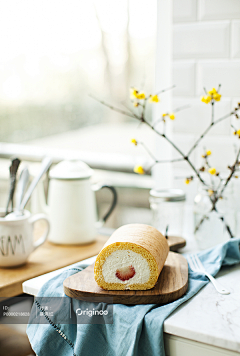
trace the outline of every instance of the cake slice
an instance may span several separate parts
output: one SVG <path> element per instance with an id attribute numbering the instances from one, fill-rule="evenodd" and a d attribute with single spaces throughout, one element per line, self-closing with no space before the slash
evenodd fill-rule
<path id="1" fill-rule="evenodd" d="M 121 227 L 115 231 L 105 244 L 97 257 L 94 268 L 94 277 L 98 285 L 105 290 L 145 290 L 153 288 L 157 281 L 160 273 L 166 260 L 169 250 L 168 244 L 165 237 L 154 227 L 142 224 L 129 224 Z"/>

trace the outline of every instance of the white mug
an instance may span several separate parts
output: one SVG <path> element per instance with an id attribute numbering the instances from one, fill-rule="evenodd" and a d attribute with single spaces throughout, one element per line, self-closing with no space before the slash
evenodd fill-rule
<path id="1" fill-rule="evenodd" d="M 35 249 L 43 244 L 47 238 L 49 231 L 50 224 L 48 219 L 45 214 L 39 214 L 32 216 L 30 212 L 24 209 L 24 214 L 21 216 L 15 216 L 12 213 L 11 219 L 3 217 L 0 217 L 0 267 L 11 267 L 23 265 L 25 263 L 26 263 L 29 256 Z M 38 240 L 34 242 L 33 237 L 33 229 L 34 223 L 39 220 L 45 220 L 47 223 L 46 231 L 44 233 Z"/>

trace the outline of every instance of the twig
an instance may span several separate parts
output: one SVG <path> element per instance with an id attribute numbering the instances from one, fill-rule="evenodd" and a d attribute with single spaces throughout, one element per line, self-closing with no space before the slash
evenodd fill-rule
<path id="1" fill-rule="evenodd" d="M 151 169 L 157 164 L 168 163 L 172 163 L 182 161 L 184 161 L 184 158 L 180 158 L 178 159 L 162 160 L 156 160 L 146 171 L 147 173 L 150 172 Z"/>
<path id="2" fill-rule="evenodd" d="M 194 167 L 192 163 L 189 159 L 188 155 L 186 156 L 166 135 L 161 135 L 159 132 L 159 134 L 167 140 L 177 151 L 181 154 L 185 161 L 189 162 L 188 163 L 191 167 L 199 179 L 202 183 L 202 185 L 203 183 L 206 187 L 207 185 L 200 175 L 196 168 Z M 156 130 L 155 132 L 157 132 Z"/>
<path id="3" fill-rule="evenodd" d="M 136 115 L 133 110 L 129 108 L 126 104 L 127 103 L 121 102 L 122 105 L 128 110 L 129 110 L 129 111 L 134 117 L 135 119 Z M 96 97 L 95 100 L 97 100 Z"/>
<path id="4" fill-rule="evenodd" d="M 218 198 L 220 198 L 221 197 L 229 182 L 233 176 L 236 170 L 238 164 L 240 153 L 240 148 L 239 148 L 235 162 L 232 168 L 231 172 L 226 181 L 222 189 L 219 194 Z"/>
<path id="5" fill-rule="evenodd" d="M 175 109 L 173 109 L 174 114 L 175 113 L 183 110 L 192 107 L 189 105 L 185 105 L 180 107 L 179 107 Z"/>
<path id="6" fill-rule="evenodd" d="M 173 85 L 169 87 L 164 89 L 157 92 L 156 95 L 158 95 L 167 91 L 175 88 L 176 86 L 177 85 Z"/>
<path id="7" fill-rule="evenodd" d="M 213 125 L 214 123 L 214 102 L 213 98 L 211 102 L 212 108 L 211 122 Z"/>
<path id="8" fill-rule="evenodd" d="M 137 143 L 141 144 L 146 151 L 152 159 L 156 162 L 157 160 L 155 156 L 153 154 L 147 147 L 143 142 L 139 142 Z"/>
<path id="9" fill-rule="evenodd" d="M 97 101 L 105 106 L 106 106 L 112 110 L 113 110 L 127 116 L 134 118 L 138 118 L 137 115 L 133 114 L 135 115 L 132 114 L 131 116 L 128 112 L 125 111 L 112 106 L 112 105 L 109 104 L 105 102 L 98 99 L 91 94 L 89 94 L 90 97 Z"/>
<path id="10" fill-rule="evenodd" d="M 165 238 L 168 239 L 168 235 L 169 225 L 166 226 L 165 234 Z"/>
<path id="11" fill-rule="evenodd" d="M 226 229 L 230 236 L 230 238 L 233 238 L 234 237 L 231 230 L 229 225 L 225 222 L 225 220 L 223 216 L 220 217 L 220 218 L 223 222 L 226 228 Z"/>
<path id="12" fill-rule="evenodd" d="M 207 185 L 200 175 L 199 173 L 192 163 L 189 159 L 189 155 L 185 155 L 174 143 L 173 141 L 164 134 L 161 133 L 154 128 L 154 126 L 149 123 L 145 118 L 142 112 L 142 114 L 140 117 L 136 115 L 130 115 L 129 113 L 114 107 L 113 106 L 106 103 L 105 102 L 98 99 L 91 95 L 90 95 L 93 99 L 97 100 L 97 101 L 113 110 L 121 113 L 128 116 L 135 118 L 141 122 L 146 124 L 148 126 L 158 135 L 162 137 L 167 140 L 184 159 L 184 160 L 188 162 L 188 163 L 191 167 L 201 182 L 206 186 L 208 186 Z"/>
<path id="13" fill-rule="evenodd" d="M 225 119 L 229 117 L 234 113 L 232 112 L 229 114 L 225 115 L 217 120 L 213 122 L 210 123 L 210 124 L 204 131 L 201 135 L 196 141 L 189 151 L 188 150 L 187 156 L 189 156 L 197 146 L 199 143 L 204 137 L 212 127 Z"/>
<path id="14" fill-rule="evenodd" d="M 195 228 L 194 233 L 196 233 L 199 229 L 203 222 L 207 219 L 208 219 L 208 216 L 206 215 L 204 215 L 198 224 Z"/>

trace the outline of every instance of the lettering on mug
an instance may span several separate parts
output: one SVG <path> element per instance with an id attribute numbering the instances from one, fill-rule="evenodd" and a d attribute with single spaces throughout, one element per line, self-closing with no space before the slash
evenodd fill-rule
<path id="1" fill-rule="evenodd" d="M 17 246 L 21 246 L 22 248 L 22 253 L 25 253 L 24 241 L 23 240 L 22 235 L 17 236 L 16 234 L 12 239 L 11 236 L 5 237 L 7 236 L 1 236 L 0 239 L 0 249 L 2 256 L 7 256 L 10 254 L 15 255 L 17 247 Z"/>

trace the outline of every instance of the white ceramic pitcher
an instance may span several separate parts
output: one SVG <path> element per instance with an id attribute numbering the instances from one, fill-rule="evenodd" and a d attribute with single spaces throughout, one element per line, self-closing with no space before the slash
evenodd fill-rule
<path id="1" fill-rule="evenodd" d="M 41 208 L 48 216 L 50 221 L 50 226 L 49 241 L 58 244 L 84 244 L 92 242 L 96 239 L 97 231 L 96 229 L 104 223 L 113 211 L 117 201 L 117 195 L 114 187 L 105 185 L 97 186 L 92 186 L 90 179 L 93 172 L 88 165 L 80 161 L 62 161 L 49 171 L 49 175 L 50 179 L 48 193 L 48 206 L 44 200 L 43 188 L 41 191 L 41 196 L 38 197 Z M 102 220 L 97 221 L 97 215 L 96 200 L 94 191 L 100 190 L 105 187 L 108 188 L 113 192 L 113 200 L 109 210 Z"/>

